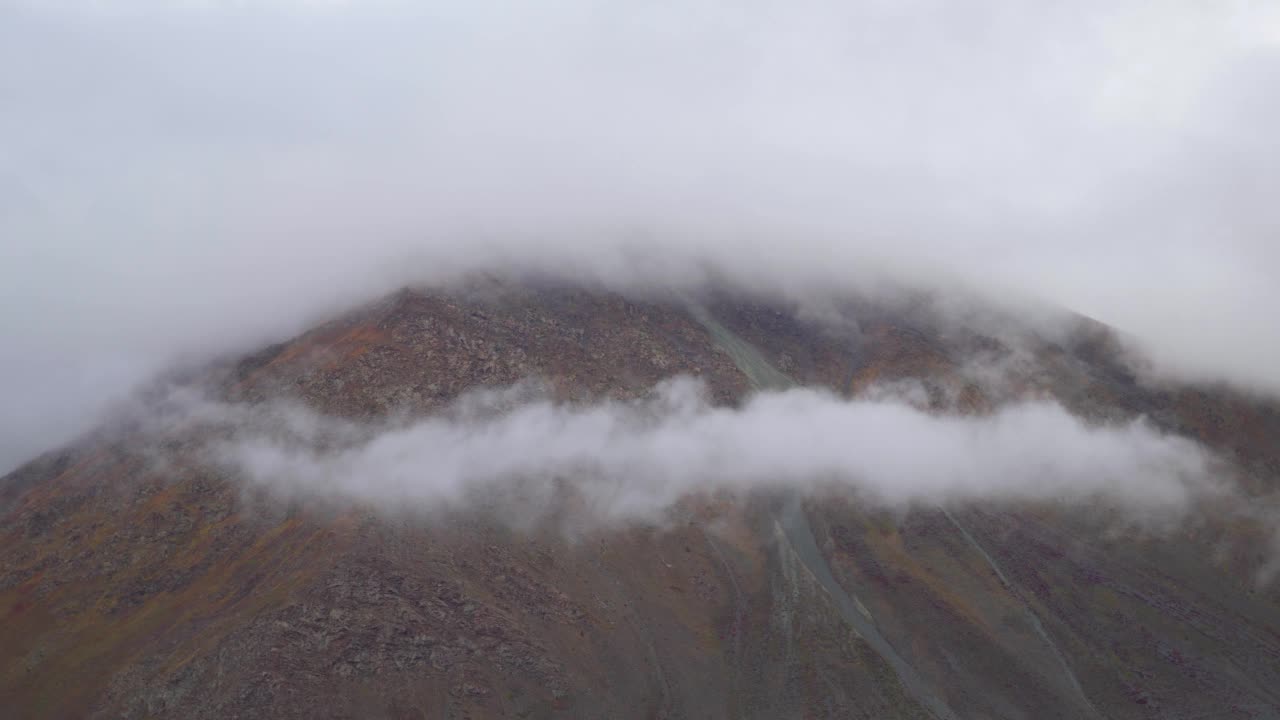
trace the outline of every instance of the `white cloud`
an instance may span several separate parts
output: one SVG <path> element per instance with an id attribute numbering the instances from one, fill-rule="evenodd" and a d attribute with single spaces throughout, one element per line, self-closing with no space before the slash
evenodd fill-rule
<path id="1" fill-rule="evenodd" d="M 1193 442 L 1160 433 L 1142 421 L 1091 427 L 1053 403 L 1016 404 L 984 417 L 938 416 L 893 399 L 843 400 L 823 392 L 801 389 L 756 395 L 740 408 L 714 407 L 705 400 L 704 387 L 689 378 L 662 383 L 646 401 L 567 405 L 535 398 L 527 388 L 469 394 L 445 414 L 365 425 L 319 416 L 304 408 L 276 403 L 256 406 L 195 402 L 177 395 L 162 426 L 183 433 L 194 423 L 225 427 L 230 434 L 212 446 L 213 457 L 255 485 L 280 495 L 360 502 L 394 512 L 423 512 L 488 503 L 532 521 L 560 507 L 569 491 L 586 514 L 580 523 L 659 519 L 681 498 L 694 493 L 777 491 L 844 491 L 872 503 L 899 507 L 960 501 L 1036 501 L 1078 503 L 1098 500 L 1145 513 L 1180 515 L 1191 501 L 1220 491 L 1211 456 Z"/>

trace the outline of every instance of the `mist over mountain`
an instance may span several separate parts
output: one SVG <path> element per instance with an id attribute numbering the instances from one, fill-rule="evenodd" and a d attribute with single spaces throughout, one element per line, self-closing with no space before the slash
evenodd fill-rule
<path id="1" fill-rule="evenodd" d="M 120 2 L 0 0 L 0 709 L 16 718 L 1134 718 L 1280 718 L 1280 217 L 1280 8 L 1257 2 L 752 1 L 625 4 L 611 0 Z"/>
<path id="2" fill-rule="evenodd" d="M 6 3 L 0 10 L 0 149 L 0 333 L 0 381 L 11 402 L 0 416 L 0 465 L 10 465 L 89 426 L 107 401 L 179 358 L 253 348 L 407 284 L 443 280 L 472 271 L 552 271 L 620 286 L 700 284 L 708 273 L 749 288 L 788 291 L 960 284 L 1019 307 L 1029 300 L 1084 313 L 1126 331 L 1163 374 L 1275 392 L 1277 242 L 1275 136 L 1280 18 L 1266 3 L 1091 3 L 1055 4 L 831 2 L 651 5 L 575 0 L 537 8 L 500 0 L 418 6 L 396 2 L 152 3 Z"/>

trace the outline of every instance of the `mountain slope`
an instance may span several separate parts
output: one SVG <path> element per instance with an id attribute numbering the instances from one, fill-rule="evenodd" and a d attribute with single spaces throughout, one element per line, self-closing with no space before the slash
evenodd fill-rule
<path id="1" fill-rule="evenodd" d="M 27 465 L 0 482 L 0 701 L 24 717 L 1109 717 L 1274 717 L 1280 697 L 1280 596 L 1254 579 L 1267 560 L 1264 527 L 1239 520 L 1197 523 L 1156 538 L 1117 532 L 1105 509 L 1002 505 L 882 511 L 842 498 L 688 496 L 661 527 L 634 525 L 567 535 L 554 516 L 520 529 L 483 510 L 396 515 L 357 505 L 265 497 L 203 458 L 196 439 L 171 443 L 160 462 L 143 429 L 122 423 Z M 716 403 L 737 404 L 755 388 L 798 383 L 852 395 L 895 381 L 916 381 L 938 412 L 982 412 L 1016 394 L 1050 394 L 1077 412 L 1103 418 L 1146 414 L 1163 427 L 1201 439 L 1243 467 L 1255 490 L 1266 490 L 1280 466 L 1280 415 L 1273 406 L 1219 389 L 1145 387 L 1124 371 L 1102 330 L 1086 326 L 1065 342 L 1036 341 L 999 389 L 963 372 L 975 357 L 993 365 L 1018 355 L 1003 341 L 917 313 L 858 305 L 842 309 L 857 333 L 814 320 L 785 303 L 712 292 L 692 302 L 641 301 L 602 291 L 532 285 L 503 285 L 444 293 L 406 291 L 282 344 L 203 372 L 199 381 L 221 399 L 250 403 L 288 395 L 328 414 L 357 419 L 437 411 L 470 389 L 540 378 L 553 396 L 569 401 L 639 397 L 677 373 L 702 378 Z"/>

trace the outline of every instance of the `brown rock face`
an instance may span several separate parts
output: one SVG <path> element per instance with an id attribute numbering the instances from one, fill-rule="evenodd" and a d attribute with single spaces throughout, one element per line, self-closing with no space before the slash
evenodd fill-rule
<path id="1" fill-rule="evenodd" d="M 1154 538 L 1116 532 L 1106 513 L 1049 506 L 996 506 L 887 512 L 868 509 L 848 498 L 687 497 L 659 527 L 631 525 L 569 536 L 553 522 L 519 530 L 480 510 L 393 515 L 358 506 L 264 499 L 181 443 L 162 462 L 137 431 L 115 428 L 34 461 L 0 482 L 0 716 L 19 718 L 476 718 L 495 717 L 830 718 L 1274 717 L 1280 714 L 1280 593 L 1254 579 L 1266 556 L 1264 526 L 1237 520 L 1198 523 Z M 918 379 L 938 411 L 982 412 L 1006 398 L 960 371 L 974 356 L 993 361 L 1010 353 L 1003 341 L 875 309 L 844 325 L 821 325 L 783 303 L 712 294 L 700 308 L 584 290 L 524 285 L 444 293 L 406 291 L 289 341 L 209 370 L 207 381 L 225 399 L 247 402 L 292 396 L 325 413 L 359 419 L 438 410 L 467 390 L 539 378 L 560 399 L 635 398 L 675 374 L 702 378 L 718 404 L 735 404 L 757 386 L 793 381 L 848 393 L 893 380 Z M 1280 469 L 1280 411 L 1220 389 L 1144 387 L 1125 372 L 1093 328 L 1077 343 L 1036 343 L 1009 381 L 1012 393 L 1053 395 L 1074 411 L 1107 418 L 1146 414 L 1162 427 L 1203 440 L 1243 468 L 1252 491 L 1269 492 Z"/>

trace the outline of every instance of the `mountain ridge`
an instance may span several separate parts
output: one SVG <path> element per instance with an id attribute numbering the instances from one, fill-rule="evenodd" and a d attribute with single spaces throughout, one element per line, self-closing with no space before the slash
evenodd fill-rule
<path id="1" fill-rule="evenodd" d="M 1031 504 L 885 511 L 834 495 L 788 505 L 782 497 L 689 496 L 662 526 L 628 525 L 573 540 L 552 526 L 516 530 L 476 509 L 426 516 L 260 496 L 183 446 L 164 466 L 118 429 L 42 457 L 0 480 L 0 609 L 6 630 L 0 649 L 0 698 L 32 717 L 621 717 L 1077 717 L 1091 708 L 1107 717 L 1188 717 L 1212 711 L 1267 718 L 1279 705 L 1280 595 L 1255 581 L 1266 528 L 1246 522 L 1205 522 L 1166 533 L 1116 533 L 1106 512 Z M 1126 374 L 1096 329 L 1074 347 L 1044 343 L 1009 374 L 1009 390 L 984 387 L 963 372 L 975 349 L 988 362 L 1009 350 L 999 338 L 900 318 L 880 308 L 835 327 L 807 319 L 794 305 L 718 291 L 704 297 L 702 318 L 683 300 L 641 300 L 597 289 L 518 285 L 486 290 L 404 291 L 299 336 L 213 368 L 200 384 L 228 402 L 255 403 L 287 395 L 322 413 L 358 420 L 435 413 L 469 390 L 541 378 L 549 395 L 565 402 L 639 398 L 673 374 L 700 378 L 714 403 L 732 406 L 779 377 L 853 396 L 892 382 L 916 382 L 933 412 L 981 413 L 1015 396 L 1048 394 L 1073 411 L 1099 418 L 1138 416 L 1197 439 L 1241 466 L 1246 490 L 1267 493 L 1280 465 L 1280 415 L 1274 406 L 1222 390 L 1145 387 Z M 777 518 L 789 508 L 803 517 L 831 579 L 824 584 L 788 549 Z M 851 629 L 832 590 L 848 589 L 873 625 Z M 883 651 L 887 645 L 920 679 L 921 692 L 909 692 Z"/>

